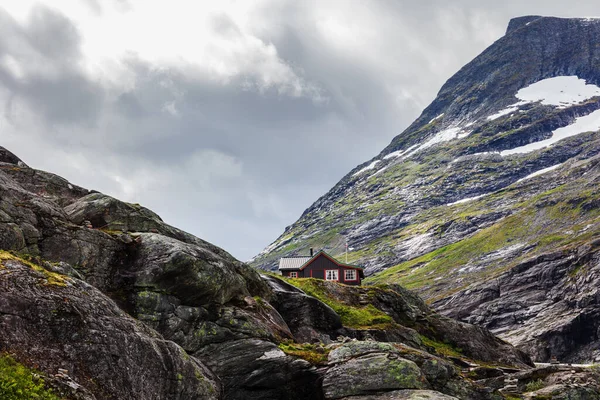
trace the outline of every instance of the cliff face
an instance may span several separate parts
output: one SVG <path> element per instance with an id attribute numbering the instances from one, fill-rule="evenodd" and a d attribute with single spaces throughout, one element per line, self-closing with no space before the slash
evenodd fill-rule
<path id="1" fill-rule="evenodd" d="M 597 189 L 600 113 L 600 19 L 567 19 L 530 16 L 512 20 L 505 35 L 450 78 L 421 116 L 376 157 L 351 171 L 251 263 L 258 268 L 273 269 L 280 256 L 306 253 L 309 248 L 324 248 L 334 254 L 342 254 L 346 238 L 353 249 L 347 261 L 365 266 L 371 282 L 398 283 L 417 291 L 444 313 L 486 326 L 543 361 L 554 355 L 563 359 L 589 361 L 598 359 L 599 340 L 596 313 L 599 305 L 595 280 L 599 193 Z M 572 338 L 571 332 L 587 332 Z"/>

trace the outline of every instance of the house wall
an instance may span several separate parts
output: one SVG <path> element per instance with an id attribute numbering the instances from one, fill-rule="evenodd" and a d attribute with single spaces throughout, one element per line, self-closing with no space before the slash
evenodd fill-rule
<path id="1" fill-rule="evenodd" d="M 350 285 L 360 285 L 360 275 L 358 269 L 356 272 L 357 281 L 345 281 L 345 275 L 344 271 L 352 268 L 347 268 L 341 267 L 332 261 L 328 257 L 321 255 L 307 266 L 302 272 L 304 277 L 311 277 L 321 279 L 325 279 L 325 271 L 330 269 L 334 270 L 338 270 L 338 275 L 339 279 L 338 282 Z"/>

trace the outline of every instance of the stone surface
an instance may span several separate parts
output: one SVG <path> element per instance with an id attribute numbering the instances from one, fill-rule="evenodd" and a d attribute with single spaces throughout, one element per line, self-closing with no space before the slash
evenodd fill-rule
<path id="1" fill-rule="evenodd" d="M 320 381 L 320 377 L 315 367 L 306 361 L 288 356 L 272 343 L 255 339 L 244 339 L 230 342 L 209 345 L 202 348 L 197 354 L 221 379 L 225 388 L 224 398 L 228 400 L 246 400 L 313 399 L 318 400 L 322 398 Z"/>
<path id="2" fill-rule="evenodd" d="M 337 336 L 337 331 L 342 327 L 341 318 L 333 309 L 313 297 L 307 295 L 299 289 L 279 279 L 263 275 L 262 277 L 266 280 L 274 292 L 274 296 L 271 302 L 285 321 L 292 332 L 296 341 L 309 343 L 315 341 L 329 342 Z"/>
<path id="3" fill-rule="evenodd" d="M 439 392 L 428 390 L 399 390 L 375 395 L 353 396 L 345 398 L 347 400 L 459 400 L 455 397 L 449 396 Z"/>
<path id="4" fill-rule="evenodd" d="M 353 341 L 344 344 L 329 353 L 329 369 L 324 373 L 323 390 L 326 398 L 370 398 L 381 399 L 396 398 L 388 396 L 419 396 L 444 394 L 450 397 L 437 397 L 439 398 L 493 399 L 494 395 L 464 378 L 450 362 L 427 353 L 398 343 L 386 343 Z M 399 389 L 412 389 L 404 391 L 396 391 Z"/>
<path id="5" fill-rule="evenodd" d="M 159 334 L 124 313 L 108 298 L 93 287 L 80 280 L 59 275 L 52 276 L 41 267 L 35 269 L 17 259 L 5 259 L 0 266 L 0 351 L 10 353 L 23 362 L 31 363 L 38 369 L 52 377 L 64 369 L 68 377 L 98 399 L 219 399 L 220 387 L 215 376 L 202 364 L 174 343 L 163 339 Z"/>
<path id="6" fill-rule="evenodd" d="M 419 389 L 425 387 L 425 378 L 414 362 L 400 358 L 391 358 L 382 353 L 374 353 L 353 359 L 341 365 L 330 368 L 326 373 L 323 383 L 324 394 L 327 399 L 336 399 L 359 394 L 366 394 L 376 391 L 383 391 L 399 389 Z"/>

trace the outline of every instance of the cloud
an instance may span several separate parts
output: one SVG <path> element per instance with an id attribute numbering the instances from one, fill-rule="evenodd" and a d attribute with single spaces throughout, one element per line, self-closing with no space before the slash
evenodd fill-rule
<path id="1" fill-rule="evenodd" d="M 504 33 L 509 17 L 521 14 L 591 14 L 595 1 L 567 5 L 557 2 L 539 1 L 502 3 L 469 0 L 424 2 L 281 0 L 200 2 L 95 1 L 54 0 L 37 7 L 30 0 L 3 3 L 0 15 L 0 120 L 2 143 L 32 166 L 58 173 L 75 183 L 151 207 L 167 221 L 227 249 L 240 259 L 249 259 L 274 239 L 309 206 L 352 168 L 376 154 L 420 113 L 450 76 Z"/>

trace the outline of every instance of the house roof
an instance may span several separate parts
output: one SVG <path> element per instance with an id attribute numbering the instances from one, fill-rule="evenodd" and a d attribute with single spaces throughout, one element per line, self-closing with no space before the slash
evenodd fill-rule
<path id="1" fill-rule="evenodd" d="M 314 257 L 307 256 L 303 256 L 301 257 L 297 257 L 281 258 L 279 264 L 279 270 L 281 270 L 300 269 L 305 263 L 313 258 Z"/>
<path id="2" fill-rule="evenodd" d="M 300 269 L 303 269 L 315 260 L 320 256 L 322 255 L 328 258 L 339 266 L 344 267 L 356 269 L 363 271 L 364 267 L 343 263 L 338 260 L 326 252 L 322 250 L 317 253 L 300 267 Z"/>
<path id="3" fill-rule="evenodd" d="M 302 257 L 297 257 L 281 258 L 279 265 L 279 270 L 294 270 L 292 269 L 302 270 L 320 256 L 322 255 L 328 258 L 338 265 L 344 267 L 356 269 L 360 270 L 362 277 L 364 268 L 359 266 L 343 263 L 338 260 L 324 251 L 322 249 L 312 257 L 308 256 Z"/>

